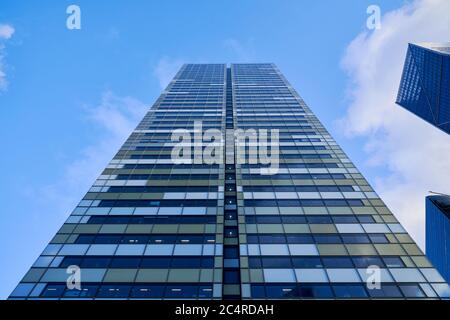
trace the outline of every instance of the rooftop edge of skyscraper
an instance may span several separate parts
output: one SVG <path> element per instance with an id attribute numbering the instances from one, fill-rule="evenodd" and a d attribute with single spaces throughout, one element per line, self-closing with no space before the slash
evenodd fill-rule
<path id="1" fill-rule="evenodd" d="M 450 92 L 448 88 L 450 87 L 450 43 L 440 42 L 424 42 L 422 43 L 410 43 L 408 46 L 396 100 L 396 104 L 407 110 L 446 133 L 450 135 Z"/>
<path id="2" fill-rule="evenodd" d="M 438 53 L 448 55 L 450 55 L 450 42 L 413 42 L 408 44 L 421 47 L 432 51 Z"/>
<path id="3" fill-rule="evenodd" d="M 450 219 L 450 195 L 431 195 L 426 197 L 429 199 L 432 202 Z"/>

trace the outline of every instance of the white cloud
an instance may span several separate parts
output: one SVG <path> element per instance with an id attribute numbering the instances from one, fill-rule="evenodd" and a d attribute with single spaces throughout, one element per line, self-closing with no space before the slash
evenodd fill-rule
<path id="1" fill-rule="evenodd" d="M 98 128 L 101 133 L 97 141 L 83 150 L 79 158 L 75 160 L 67 166 L 65 175 L 64 184 L 68 184 L 76 189 L 82 188 L 81 192 L 85 192 L 118 150 L 150 107 L 131 97 L 120 97 L 107 90 L 102 96 L 100 104 L 92 108 L 86 107 L 88 120 L 92 122 Z"/>
<path id="2" fill-rule="evenodd" d="M 5 90 L 7 86 L 6 75 L 4 69 L 5 67 L 4 58 L 6 54 L 5 51 L 5 47 L 1 40 L 7 40 L 11 38 L 15 31 L 15 30 L 11 25 L 5 24 L 0 24 L 0 91 Z"/>
<path id="3" fill-rule="evenodd" d="M 100 103 L 94 107 L 85 106 L 86 118 L 99 133 L 91 144 L 84 148 L 74 160 L 68 161 L 61 176 L 57 182 L 44 186 L 35 187 L 27 189 L 27 195 L 31 201 L 36 201 L 36 214 L 39 215 L 45 212 L 67 217 L 74 207 L 87 191 L 98 176 L 110 161 L 145 114 L 149 107 L 143 103 L 131 97 L 120 97 L 109 91 L 103 94 Z"/>
<path id="4" fill-rule="evenodd" d="M 176 74 L 184 63 L 181 59 L 175 59 L 173 60 L 166 57 L 162 57 L 158 62 L 153 72 L 159 82 L 161 89 L 165 89 L 166 87 Z"/>
<path id="5" fill-rule="evenodd" d="M 8 273 L 9 278 L 2 282 L 3 287 L 0 291 L 1 298 L 5 298 L 21 278 L 32 261 L 42 250 L 50 238 L 66 219 L 77 204 L 88 190 L 94 181 L 113 157 L 123 143 L 142 118 L 148 109 L 147 105 L 131 97 L 120 97 L 109 91 L 103 94 L 99 103 L 92 106 L 84 106 L 82 110 L 87 123 L 95 133 L 91 135 L 93 140 L 79 153 L 74 157 L 70 158 L 64 155 L 59 155 L 59 161 L 63 163 L 61 170 L 58 165 L 53 170 L 58 173 L 55 178 L 46 183 L 37 184 L 27 177 L 17 176 L 21 187 L 16 191 L 21 192 L 23 203 L 17 206 L 16 214 L 13 219 L 9 219 L 2 227 L 14 229 L 19 240 L 9 245 L 17 250 L 4 251 L 1 257 L 9 268 L 16 268 L 14 272 Z M 36 243 L 30 246 L 24 239 L 28 239 L 34 238 Z M 40 180 L 46 180 L 45 174 Z M 27 250 L 18 250 L 23 247 Z"/>
<path id="6" fill-rule="evenodd" d="M 120 140 L 122 140 L 128 136 L 135 127 L 137 121 L 141 119 L 149 107 L 137 99 L 130 97 L 122 97 L 116 96 L 112 91 L 108 91 L 103 93 L 100 104 L 93 108 L 87 108 L 89 116 L 88 117 L 102 127 L 113 136 Z"/>
<path id="7" fill-rule="evenodd" d="M 348 136 L 362 136 L 368 138 L 365 147 L 368 157 L 368 164 L 386 169 L 376 179 L 374 187 L 396 216 L 422 248 L 424 248 L 424 230 L 425 226 L 424 199 L 429 190 L 450 193 L 450 137 L 424 121 L 395 104 L 396 97 L 403 67 L 408 42 L 441 42 L 449 40 L 450 20 L 447 15 L 450 10 L 450 0 L 419 0 L 407 4 L 396 10 L 387 13 L 383 16 L 381 29 L 373 32 L 362 32 L 349 45 L 342 62 L 343 66 L 350 78 L 349 90 L 351 99 L 346 115 L 339 123 Z"/>
<path id="8" fill-rule="evenodd" d="M 14 34 L 15 30 L 11 25 L 5 24 L 0 24 L 0 38 L 5 39 L 10 39 L 13 34 Z"/>
<path id="9" fill-rule="evenodd" d="M 2 51 L 2 47 L 0 44 L 0 91 L 5 90 L 7 86 L 6 75 L 2 69 L 3 69 L 3 60 Z"/>

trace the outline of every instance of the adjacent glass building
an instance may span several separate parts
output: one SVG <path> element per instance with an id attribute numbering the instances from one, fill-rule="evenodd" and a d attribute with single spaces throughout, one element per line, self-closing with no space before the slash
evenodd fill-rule
<path id="1" fill-rule="evenodd" d="M 450 296 L 449 286 L 436 270 L 293 88 L 273 64 L 186 64 L 178 73 L 69 217 L 12 293 L 10 299 L 306 299 L 446 298 Z M 174 164 L 171 153 L 175 143 L 170 139 L 174 129 L 194 129 L 197 121 L 202 121 L 203 130 L 220 129 L 224 143 L 221 164 L 205 164 L 196 157 L 192 163 Z M 279 171 L 273 175 L 262 175 L 259 169 L 265 164 L 237 162 L 235 133 L 237 129 L 246 130 L 279 129 Z M 66 286 L 68 266 L 78 266 L 81 271 L 81 290 Z M 372 283 L 371 276 L 375 270 L 381 283 Z M 245 149 L 250 154 L 251 145 Z"/>
<path id="2" fill-rule="evenodd" d="M 450 283 L 450 196 L 442 195 L 434 195 L 426 197 L 426 254 L 432 263 L 446 280 Z"/>
<path id="3" fill-rule="evenodd" d="M 396 103 L 403 107 L 450 135 L 450 43 L 421 43 L 419 44 L 409 44 L 401 82 Z"/>

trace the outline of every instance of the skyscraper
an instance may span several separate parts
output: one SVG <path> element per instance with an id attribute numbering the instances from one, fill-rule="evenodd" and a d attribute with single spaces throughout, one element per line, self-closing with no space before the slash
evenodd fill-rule
<path id="1" fill-rule="evenodd" d="M 397 99 L 397 104 L 410 111 L 450 135 L 450 43 L 421 43 L 419 44 L 409 44 L 402 77 Z"/>
<path id="2" fill-rule="evenodd" d="M 94 184 L 13 292 L 9 298 L 71 299 L 78 298 L 158 299 L 188 298 L 193 299 L 279 299 L 412 298 L 437 298 L 450 296 L 449 287 L 363 177 L 276 67 L 268 64 L 186 64 L 178 73 Z M 242 149 L 249 160 L 242 159 Z M 219 144 L 219 149 L 209 147 Z"/>
<path id="3" fill-rule="evenodd" d="M 426 254 L 432 263 L 445 279 L 450 283 L 450 200 L 450 196 L 442 195 L 435 195 L 426 197 Z"/>

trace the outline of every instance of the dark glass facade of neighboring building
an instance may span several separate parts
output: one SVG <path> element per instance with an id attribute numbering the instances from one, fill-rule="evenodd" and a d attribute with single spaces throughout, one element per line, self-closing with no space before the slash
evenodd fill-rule
<path id="1" fill-rule="evenodd" d="M 450 43 L 422 43 L 420 44 L 409 44 L 402 77 L 397 99 L 397 104 L 403 107 L 450 135 Z"/>
<path id="2" fill-rule="evenodd" d="M 276 67 L 268 64 L 186 64 L 178 73 L 63 225 L 11 295 L 10 299 L 253 299 L 443 298 L 450 296 L 449 287 L 343 151 Z M 174 164 L 171 159 L 171 134 L 174 129 L 193 129 L 195 121 L 202 121 L 204 130 L 214 128 L 222 131 L 224 144 L 223 164 Z M 279 129 L 279 172 L 274 175 L 260 175 L 261 164 L 243 164 L 236 161 L 237 143 L 233 136 L 236 129 Z M 66 268 L 72 265 L 81 267 L 81 290 L 68 289 Z M 377 289 L 369 289 L 366 285 L 368 266 L 379 267 L 381 286 Z"/>
<path id="3" fill-rule="evenodd" d="M 426 254 L 432 263 L 445 279 L 450 283 L 450 196 L 440 195 L 435 195 L 426 197 Z"/>

